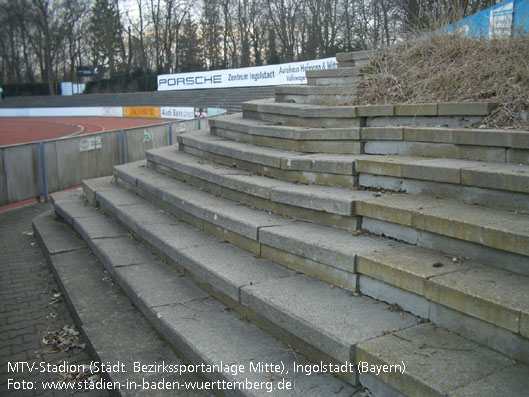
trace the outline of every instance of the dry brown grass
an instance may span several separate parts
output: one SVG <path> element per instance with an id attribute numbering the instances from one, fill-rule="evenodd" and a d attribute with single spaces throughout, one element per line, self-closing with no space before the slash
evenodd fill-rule
<path id="1" fill-rule="evenodd" d="M 365 81 L 360 86 L 356 104 L 418 103 L 439 102 L 468 102 L 481 101 L 498 103 L 499 107 L 481 124 L 491 127 L 529 129 L 527 114 L 529 110 L 529 36 L 497 40 L 484 40 L 468 39 L 456 34 L 445 34 L 405 42 L 385 50 L 372 60 L 372 63 L 364 68 Z"/>

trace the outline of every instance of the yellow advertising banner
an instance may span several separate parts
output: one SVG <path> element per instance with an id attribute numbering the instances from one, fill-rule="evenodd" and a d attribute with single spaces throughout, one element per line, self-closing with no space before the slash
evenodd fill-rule
<path id="1" fill-rule="evenodd" d="M 122 113 L 123 117 L 133 117 L 154 118 L 161 118 L 161 107 L 122 107 Z"/>

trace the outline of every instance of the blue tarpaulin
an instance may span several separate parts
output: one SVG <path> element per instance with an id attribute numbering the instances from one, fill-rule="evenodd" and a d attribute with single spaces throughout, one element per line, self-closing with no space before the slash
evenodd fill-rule
<path id="1" fill-rule="evenodd" d="M 447 30 L 451 31 L 455 30 L 467 35 L 472 38 L 485 38 L 489 39 L 520 35 L 529 33 L 529 0 L 509 0 L 470 16 L 449 26 Z"/>

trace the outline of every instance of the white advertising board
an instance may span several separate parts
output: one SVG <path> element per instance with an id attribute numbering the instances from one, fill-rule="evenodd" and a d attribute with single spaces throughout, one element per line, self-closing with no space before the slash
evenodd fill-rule
<path id="1" fill-rule="evenodd" d="M 175 119 L 188 120 L 194 118 L 194 107 L 161 107 L 161 118 L 168 119 Z"/>
<path id="2" fill-rule="evenodd" d="M 502 6 L 490 11 L 489 28 L 489 39 L 497 39 L 511 36 L 512 28 L 514 7 L 514 3 L 510 2 Z"/>
<path id="3" fill-rule="evenodd" d="M 122 117 L 122 107 L 60 107 L 56 108 L 26 108 L 4 109 L 0 109 L 0 117 L 78 117 L 76 116 L 85 117 Z"/>
<path id="4" fill-rule="evenodd" d="M 306 84 L 305 72 L 309 70 L 321 70 L 337 68 L 336 57 L 325 59 L 255 67 L 211 71 L 158 75 L 158 91 L 183 90 L 213 88 L 243 87 L 260 86 L 269 86 L 293 84 Z"/>

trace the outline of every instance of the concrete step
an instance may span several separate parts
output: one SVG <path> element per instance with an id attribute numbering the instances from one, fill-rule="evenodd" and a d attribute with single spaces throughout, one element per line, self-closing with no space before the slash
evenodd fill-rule
<path id="1" fill-rule="evenodd" d="M 149 273 L 136 272 L 131 282 L 130 277 L 119 282 L 131 284 L 125 288 L 134 301 L 149 301 L 151 295 L 158 298 L 156 303 L 140 302 L 136 304 L 152 309 L 155 322 L 164 321 L 173 305 L 163 304 L 158 297 L 169 294 L 174 302 L 206 312 L 192 317 L 203 317 L 202 327 L 207 327 L 207 321 L 222 321 L 212 311 L 219 306 L 208 302 L 209 310 L 193 303 L 207 299 L 199 295 L 187 300 L 181 298 L 186 293 L 187 279 L 192 278 L 199 284 L 253 321 L 281 337 L 294 347 L 300 346 L 318 361 L 346 364 L 355 362 L 354 348 L 357 343 L 382 335 L 386 332 L 406 328 L 417 323 L 417 319 L 409 314 L 389 311 L 388 306 L 362 296 L 353 296 L 340 289 L 333 289 L 324 283 L 288 270 L 262 259 L 257 259 L 253 256 L 232 246 L 214 241 L 208 236 L 166 214 L 165 222 L 146 225 L 132 219 L 123 223 L 133 230 L 139 237 L 180 267 L 188 278 L 170 279 L 151 265 Z M 92 225 L 84 226 L 86 218 L 74 218 L 74 227 L 89 243 L 105 265 L 116 270 L 126 267 L 126 263 L 144 263 L 144 257 L 134 258 L 138 249 L 129 237 L 117 241 L 91 237 L 88 231 Z M 223 336 L 228 341 L 241 339 L 239 350 L 248 356 L 238 359 L 230 355 L 230 362 L 243 362 L 259 352 L 246 346 L 246 341 L 266 347 L 269 337 L 261 337 L 262 343 L 256 342 L 259 338 L 253 334 L 250 338 L 239 332 L 235 323 L 234 334 L 228 338 L 224 333 L 213 338 L 217 344 Z M 159 212 L 154 206 L 144 203 L 135 205 L 136 211 L 155 214 Z M 128 204 L 119 206 L 120 199 L 116 193 L 111 213 L 121 219 L 120 211 Z M 276 350 L 287 356 L 283 358 L 286 368 L 293 368 L 287 353 L 293 356 L 292 350 L 277 346 Z M 101 230 L 106 222 L 112 222 L 95 210 L 91 220 L 98 219 Z M 355 383 L 355 371 L 348 370 L 343 377 Z M 207 337 L 204 333 L 218 331 L 216 326 L 210 331 L 201 331 L 194 338 L 194 343 L 198 343 L 197 337 Z M 322 388 L 331 389 L 328 380 L 311 393 L 322 393 Z M 333 391 L 339 391 L 340 382 L 334 379 Z M 308 390 L 319 380 L 314 378 L 304 389 Z M 227 354 L 226 341 L 218 349 Z M 269 352 L 258 356 L 260 360 L 272 356 Z M 109 210 L 108 203 L 101 202 L 102 209 Z M 130 203 L 134 199 L 124 199 L 124 203 Z M 347 317 L 342 316 L 344 312 L 350 313 Z M 296 362 L 303 363 L 301 356 Z M 275 355 L 273 361 L 280 361 Z M 203 343 L 211 345 L 211 340 Z M 60 200 L 55 204 L 60 207 Z M 156 291 L 151 287 L 157 285 Z M 142 232 L 136 231 L 143 227 Z"/>
<path id="2" fill-rule="evenodd" d="M 193 155 L 232 167 L 263 175 L 269 176 L 283 180 L 308 184 L 316 184 L 330 186 L 354 187 L 357 181 L 354 169 L 354 155 L 334 154 L 307 154 L 279 149 L 262 147 L 244 143 L 232 141 L 210 135 L 206 131 L 201 133 L 178 135 L 180 150 Z"/>
<path id="3" fill-rule="evenodd" d="M 159 150 L 147 152 L 148 166 L 157 171 L 175 177 L 180 180 L 216 195 L 237 201 L 254 208 L 258 208 L 291 218 L 309 221 L 352 231 L 357 230 L 359 219 L 352 215 L 354 203 L 359 197 L 368 197 L 372 194 L 368 192 L 313 185 L 301 185 L 293 183 L 256 175 L 240 170 L 205 161 L 197 157 L 178 151 L 172 146 Z"/>
<path id="4" fill-rule="evenodd" d="M 332 393 L 348 396 L 357 390 L 343 381 L 323 373 L 307 376 L 294 372 L 294 365 L 309 365 L 308 361 L 290 347 L 280 342 L 246 320 L 257 308 L 252 305 L 270 305 L 266 296 L 259 292 L 259 285 L 266 285 L 271 288 L 288 278 L 314 286 L 314 280 L 299 275 L 225 244 L 217 242 L 206 235 L 166 214 L 165 221 L 147 225 L 139 223 L 135 229 L 142 226 L 151 237 L 147 238 L 145 234 L 137 234 L 147 242 L 155 238 L 167 249 L 154 247 L 165 256 L 169 263 L 159 260 L 130 236 L 128 231 L 115 223 L 113 219 L 92 207 L 90 217 L 84 216 L 88 210 L 77 193 L 59 194 L 55 206 L 62 212 L 61 204 L 70 200 L 69 218 L 73 220 L 73 227 L 85 240 L 118 285 L 175 349 L 192 365 L 206 365 L 214 370 L 196 371 L 210 382 L 243 382 L 235 393 L 224 386 L 212 389 L 230 395 L 263 395 L 272 393 L 279 395 L 325 395 Z M 325 328 L 316 328 L 307 315 L 296 315 L 300 308 L 283 316 L 294 316 L 298 322 L 297 326 L 312 338 L 317 338 L 324 349 L 330 344 L 344 361 L 353 362 L 352 347 L 346 344 L 358 341 L 332 324 L 343 317 L 329 312 L 322 313 L 322 321 L 330 321 Z M 372 306 L 380 311 L 379 321 L 405 324 L 414 320 L 411 316 L 401 319 L 395 315 L 388 315 L 373 301 Z M 336 299 L 352 308 L 348 294 L 331 296 L 321 295 L 324 300 Z M 138 204 L 136 209 L 147 213 L 161 214 L 152 205 Z M 260 364 L 274 365 L 274 369 L 254 369 Z M 78 218 L 74 206 L 85 207 Z M 337 360 L 322 355 L 320 359 L 333 363 Z M 140 346 L 149 346 L 150 339 L 136 343 Z M 212 297 L 210 293 L 224 297 L 224 303 Z M 344 376 L 354 382 L 354 370 Z M 348 319 L 351 324 L 365 320 L 359 315 L 356 320 Z M 277 324 L 271 323 L 284 333 L 289 331 Z M 359 298 L 363 301 L 357 305 L 362 309 L 367 298 Z M 121 318 L 120 310 L 109 316 Z M 280 389 L 288 384 L 291 388 L 288 392 Z M 69 255 L 70 261 L 76 261 L 76 255 Z M 358 339 L 367 340 L 365 332 Z M 276 311 L 287 310 L 277 306 Z M 176 365 L 180 362 L 166 361 Z M 209 291 L 199 288 L 194 282 Z M 382 335 L 380 331 L 372 334 Z M 223 367 L 214 369 L 213 365 Z M 153 364 L 149 361 L 141 364 Z"/>
<path id="5" fill-rule="evenodd" d="M 529 165 L 462 160 L 443 158 L 427 159 L 423 157 L 399 156 L 391 155 L 375 156 L 358 156 L 355 160 L 355 168 L 359 175 L 359 186 L 425 195 L 440 198 L 447 198 L 480 205 L 525 213 L 529 213 Z"/>
<path id="6" fill-rule="evenodd" d="M 276 86 L 274 90 L 275 92 L 275 101 L 279 103 L 292 103 L 307 104 L 330 105 L 341 105 L 351 103 L 356 97 L 357 85 L 351 85 L 321 86 L 319 85 L 287 85 L 283 86 Z"/>
<path id="7" fill-rule="evenodd" d="M 360 128 L 317 128 L 284 126 L 257 120 L 243 118 L 241 114 L 217 117 L 210 120 L 210 134 L 239 142 L 248 143 L 259 146 L 263 146 L 308 153 L 356 154 L 362 152 L 362 144 L 360 140 Z"/>
<path id="8" fill-rule="evenodd" d="M 527 275 L 527 250 L 522 247 L 526 244 L 527 232 L 526 215 L 519 215 L 503 210 L 472 206 L 467 204 L 434 199 L 424 196 L 402 195 L 384 195 L 387 202 L 387 212 L 395 211 L 395 216 L 379 213 L 373 208 L 365 213 L 357 212 L 357 215 L 364 215 L 363 228 L 374 232 L 381 233 L 415 244 L 422 245 L 443 251 L 447 245 L 452 249 L 461 250 L 469 257 L 491 265 L 499 261 L 502 265 L 506 261 L 499 259 L 503 253 L 509 256 L 509 269 Z M 289 165 L 297 167 L 305 163 L 313 169 L 326 163 L 323 155 L 300 156 L 292 152 L 282 153 L 287 156 L 294 156 L 279 161 L 277 152 L 266 149 L 283 169 L 250 164 L 248 160 L 238 161 L 236 151 L 244 153 L 247 146 L 248 152 L 261 153 L 256 147 L 235 142 L 229 143 L 209 140 L 205 134 L 200 137 L 182 138 L 183 150 L 188 153 L 217 162 L 284 180 L 348 187 L 354 187 L 354 185 L 343 183 L 342 177 L 339 184 L 335 175 L 331 178 L 308 179 L 301 173 L 286 171 Z M 453 229 L 458 222 L 451 224 L 451 220 L 446 219 L 442 221 L 437 218 L 433 225 L 421 221 L 420 226 L 410 219 L 423 218 L 415 211 L 425 212 L 422 202 L 429 204 L 437 204 L 444 208 L 460 212 L 470 211 L 477 216 L 471 223 L 475 231 L 469 235 Z M 230 146 L 231 153 L 226 152 L 222 155 L 212 154 L 220 145 Z M 483 231 L 479 215 L 483 220 L 491 216 L 497 221 L 495 227 L 488 221 Z M 410 203 L 410 208 L 403 212 L 408 204 L 401 206 L 399 202 Z M 509 219 L 516 221 L 505 229 Z M 392 210 L 390 202 L 397 206 Z M 468 230 L 468 226 L 462 226 L 464 230 Z M 363 202 L 365 209 L 368 202 Z M 426 217 L 431 221 L 435 218 Z M 446 223 L 446 227 L 440 225 Z"/>
<path id="9" fill-rule="evenodd" d="M 178 393 L 184 396 L 214 396 L 209 390 L 200 391 L 184 390 L 184 382 L 202 383 L 204 379 L 193 372 L 184 374 L 140 371 L 135 370 L 137 363 L 147 365 L 166 362 L 176 366 L 183 366 L 187 364 L 162 339 L 149 322 L 131 303 L 114 280 L 138 281 L 138 276 L 146 275 L 150 268 L 149 264 L 167 274 L 170 279 L 174 279 L 175 273 L 166 269 L 152 257 L 141 252 L 126 233 L 114 224 L 100 220 L 101 213 L 92 209 L 83 213 L 94 213 L 94 218 L 83 218 L 83 222 L 90 222 L 89 228 L 96 220 L 100 226 L 109 226 L 106 237 L 98 236 L 89 241 L 107 242 L 106 246 L 110 249 L 114 241 L 131 240 L 127 251 L 129 260 L 137 253 L 142 260 L 140 264 L 129 266 L 121 261 L 122 267 L 115 266 L 106 271 L 99 261 L 95 258 L 87 244 L 75 234 L 70 226 L 54 218 L 49 211 L 32 220 L 34 231 L 47 258 L 78 328 L 89 345 L 89 351 L 95 363 L 94 369 L 102 368 L 102 363 L 114 369 L 101 373 L 104 382 L 110 381 L 118 385 L 119 395 L 126 396 L 144 395 L 149 386 L 163 382 L 182 386 Z M 157 277 L 149 276 L 148 279 L 151 283 Z M 76 213 L 72 211 L 70 218 L 77 217 Z M 149 395 L 160 395 L 164 393 L 155 393 Z M 197 290 L 188 288 L 191 293 Z"/>
<path id="10" fill-rule="evenodd" d="M 326 169 L 334 174 L 346 174 L 361 178 L 360 186 L 370 188 L 390 190 L 456 200 L 496 208 L 527 213 L 529 208 L 527 197 L 528 171 L 527 165 L 451 159 L 402 156 L 355 155 L 342 157 L 323 155 L 302 156 L 298 153 L 264 149 L 251 145 L 211 138 L 206 131 L 200 135 L 184 135 L 179 138 L 184 151 L 231 166 L 290 181 L 331 185 L 337 182 L 337 175 L 332 178 L 308 178 L 306 173 L 302 175 L 295 171 L 305 171 L 318 170 L 320 162 L 339 161 L 353 162 L 352 167 L 345 169 L 336 166 Z M 277 142 L 267 136 L 254 140 L 252 133 L 230 133 L 228 128 L 243 130 L 245 125 L 250 132 L 254 127 L 248 126 L 247 119 L 238 119 L 229 115 L 227 123 L 214 124 L 225 128 L 211 127 L 215 132 L 226 138 L 258 144 L 280 146 L 284 141 Z M 275 158 L 275 167 L 266 167 L 256 164 L 263 153 Z M 260 133 L 258 128 L 266 128 L 271 136 L 275 130 L 278 135 L 282 132 L 278 126 L 255 127 L 255 133 Z M 370 129 L 360 128 L 359 136 L 371 134 Z M 354 187 L 354 182 L 352 185 L 341 181 L 339 186 Z M 319 147 L 326 148 L 328 142 L 321 142 Z M 281 127 L 293 134 L 292 127 Z M 292 145 L 296 145 L 297 140 L 291 140 Z M 336 129 L 336 133 L 341 133 L 342 129 Z M 310 160 L 310 169 L 307 162 L 302 160 Z M 290 146 L 285 144 L 284 150 Z"/>
<path id="11" fill-rule="evenodd" d="M 421 334 L 425 325 L 409 328 L 404 323 L 417 321 L 407 314 L 389 310 L 387 306 L 360 296 L 353 297 L 336 289 L 330 289 L 321 282 L 283 270 L 270 270 L 274 265 L 240 251 L 212 241 L 206 236 L 204 241 L 190 226 L 181 223 L 167 214 L 162 218 L 158 209 L 141 202 L 130 193 L 113 191 L 111 184 L 101 181 L 95 185 L 102 189 L 100 195 L 96 189 L 95 196 L 101 199 L 105 196 L 111 199 L 99 201 L 102 209 L 112 213 L 146 242 L 167 257 L 184 267 L 184 272 L 202 285 L 206 285 L 217 295 L 239 300 L 248 317 L 266 327 L 261 321 L 272 323 L 273 328 L 281 328 L 283 337 L 304 335 L 300 338 L 307 343 L 304 349 L 325 353 L 339 363 L 346 361 L 362 366 L 366 363 L 388 361 L 384 351 L 373 351 L 372 345 L 376 346 L 385 345 L 386 336 L 396 329 L 407 328 Z M 296 223 L 287 226 L 265 229 L 273 237 L 278 230 L 276 241 L 284 241 L 283 235 L 287 229 L 298 228 L 297 239 L 306 241 L 305 246 L 299 246 L 298 250 L 316 254 L 319 245 L 329 249 L 340 246 L 342 251 L 352 251 L 350 244 L 345 244 L 345 234 L 340 240 L 337 233 L 328 235 L 330 246 L 321 244 L 321 238 L 309 229 L 315 225 Z M 471 362 L 465 361 L 465 365 L 471 365 L 474 351 L 479 352 L 475 359 L 482 360 L 485 356 L 494 368 L 490 373 L 512 365 L 511 360 L 460 337 L 450 336 L 450 351 L 458 351 Z M 428 390 L 438 388 L 438 383 L 430 377 L 404 381 L 397 374 L 385 384 L 377 381 L 378 376 L 373 376 L 376 370 L 369 369 L 359 374 L 361 381 L 386 395 L 384 391 L 402 388 L 404 383 L 411 390 Z M 83 208 L 80 219 L 70 215 L 78 232 L 84 236 L 91 230 L 96 232 L 105 229 L 101 224 L 96 228 L 93 221 L 96 214 L 89 218 Z M 471 374 L 467 371 L 464 376 L 458 378 L 458 387 L 469 387 L 474 381 L 483 377 L 483 373 Z M 446 346 L 447 331 L 440 333 L 431 333 L 429 341 L 432 347 Z M 365 237 L 348 235 L 349 240 L 359 238 L 358 245 L 361 251 L 377 252 L 373 243 L 368 250 Z M 113 250 L 113 240 L 107 247 L 107 255 L 122 260 L 122 253 L 130 252 L 128 248 Z M 414 368 L 406 368 L 405 373 L 418 374 L 421 367 L 414 361 Z M 428 359 L 427 366 L 434 366 L 438 360 L 437 355 Z M 143 214 L 138 221 L 122 212 Z M 59 214 L 65 199 L 54 202 Z M 368 359 L 358 360 L 357 354 L 374 354 Z M 409 337 L 410 343 L 421 344 L 424 340 L 418 336 L 418 340 Z M 105 247 L 98 233 L 94 243 Z M 364 343 L 358 341 L 374 334 L 382 334 L 375 339 L 368 337 Z M 459 360 L 454 356 L 454 365 L 459 365 Z M 412 357 L 404 356 L 405 363 Z M 403 362 L 396 360 L 389 364 L 394 364 Z M 492 378 L 487 381 L 493 383 L 497 380 Z M 149 220 L 145 225 L 140 219 Z M 351 314 L 344 318 L 343 312 Z M 363 346 L 361 351 L 354 346 Z M 450 269 L 443 269 L 450 275 Z M 84 226 L 85 220 L 91 220 Z M 70 204 L 69 211 L 74 211 Z M 439 330 L 428 325 L 432 330 Z M 495 345 L 500 344 L 496 338 Z"/>
<path id="12" fill-rule="evenodd" d="M 221 220 L 227 218 L 223 213 L 225 200 L 218 198 L 218 217 L 200 218 L 196 211 L 182 212 L 186 205 L 181 197 L 187 197 L 186 201 L 194 201 L 190 191 L 175 198 L 176 193 L 164 190 L 161 186 L 169 185 L 168 178 L 157 178 L 156 173 L 150 170 L 134 171 L 129 165 L 118 169 L 116 174 L 122 178 L 126 187 L 159 204 L 164 196 L 166 203 L 178 203 L 178 208 L 165 207 L 180 218 L 244 249 L 291 268 L 354 292 L 359 288 L 362 293 L 395 304 L 415 314 L 456 330 L 460 333 L 512 356 L 529 362 L 529 347 L 524 317 L 529 313 L 527 283 L 527 277 L 516 275 L 509 271 L 482 265 L 460 257 L 439 253 L 374 236 L 352 236 L 346 232 L 319 225 L 300 222 L 289 222 L 277 227 L 268 226 L 260 228 L 257 236 L 250 242 L 248 235 L 241 235 L 250 215 L 241 211 L 238 227 L 234 216 L 231 224 Z M 129 212 L 119 219 L 126 223 L 138 211 L 128 207 L 120 211 Z M 180 192 L 186 188 L 175 181 L 173 189 Z M 99 201 L 105 206 L 107 192 L 102 191 Z M 157 217 L 150 215 L 149 222 Z M 476 336 L 475 329 L 481 330 Z M 195 202 L 204 201 L 196 198 Z"/>
<path id="13" fill-rule="evenodd" d="M 245 118 L 240 114 L 216 117 L 210 120 L 211 134 L 229 139 L 264 146 L 310 153 L 329 153 L 370 154 L 438 157 L 518 164 L 529 164 L 529 133 L 522 131 L 477 129 L 464 128 L 402 127 L 314 128 L 285 126 L 263 121 Z"/>
<path id="14" fill-rule="evenodd" d="M 371 199 L 356 201 L 356 215 L 362 215 L 362 229 L 392 237 L 410 243 L 446 252 L 459 252 L 459 255 L 490 265 L 504 268 L 522 274 L 529 274 L 529 216 L 508 211 L 419 195 L 395 194 L 375 194 Z"/>
<path id="15" fill-rule="evenodd" d="M 447 246 L 465 253 L 463 255 L 484 263 L 493 265 L 497 261 L 515 271 L 528 275 L 527 257 L 529 253 L 529 239 L 527 215 L 516 214 L 504 210 L 473 206 L 473 205 L 428 197 L 403 194 L 387 194 L 356 202 L 356 215 L 364 216 L 362 228 L 406 241 L 443 251 Z M 331 165 L 333 172 L 342 172 L 338 162 L 334 161 L 329 164 L 326 160 L 330 155 L 314 155 L 302 156 L 298 153 L 258 147 L 236 142 L 229 142 L 203 134 L 181 135 L 179 139 L 185 152 L 216 162 L 284 180 L 353 188 L 355 183 L 344 183 L 346 175 L 333 174 L 316 177 L 311 173 L 309 179 L 304 172 L 292 171 L 292 167 L 305 167 L 309 170 L 317 170 Z M 344 156 L 347 172 L 356 173 L 354 156 Z M 504 253 L 510 258 L 508 263 L 500 259 Z M 436 215 L 434 206 L 439 206 Z"/>
<path id="16" fill-rule="evenodd" d="M 529 280 L 525 277 L 519 275 L 515 276 L 509 271 L 484 266 L 452 255 L 442 255 L 417 247 L 404 246 L 401 251 L 392 246 L 385 249 L 377 245 L 374 253 L 357 257 L 358 265 L 356 271 L 421 297 L 412 299 L 417 305 L 412 309 L 405 305 L 406 309 L 429 319 L 433 302 L 441 303 L 440 298 L 445 292 L 440 292 L 439 285 L 443 284 L 442 290 L 449 284 L 457 281 L 444 282 L 442 277 L 432 279 L 438 275 L 435 266 L 442 267 L 441 274 L 455 272 L 455 280 L 460 280 L 460 285 L 452 292 L 459 296 L 464 296 L 472 289 L 471 297 L 480 296 L 477 300 L 489 302 L 477 304 L 473 307 L 487 307 L 488 314 L 481 313 L 463 308 L 463 304 L 456 304 L 457 298 L 451 298 L 451 303 L 445 306 L 510 330 L 516 334 L 520 333 L 517 324 L 518 313 L 527 309 L 522 302 L 528 298 L 525 285 Z M 336 198 L 340 196 L 338 190 L 313 190 L 311 186 L 301 186 L 283 183 L 263 177 L 233 174 L 233 169 L 218 166 L 168 149 L 158 149 L 148 153 L 149 162 L 163 166 L 161 171 L 175 176 L 181 180 L 213 193 L 227 197 L 254 207 L 303 219 L 303 214 L 296 206 L 305 206 L 320 209 L 324 208 L 317 205 L 318 194 L 322 201 L 328 200 L 327 212 Z M 497 317 L 496 309 L 491 308 L 495 299 L 501 299 L 503 308 L 518 307 L 513 313 L 511 325 L 495 323 L 492 317 Z M 347 210 L 356 205 L 357 201 L 372 197 L 372 193 L 362 192 L 355 192 L 344 196 Z M 362 292 L 378 298 L 383 297 L 376 291 L 379 285 L 361 278 L 360 285 L 364 285 Z M 343 229 L 348 229 L 336 221 L 324 223 L 322 216 L 317 217 L 308 215 L 306 220 Z M 488 280 L 501 280 L 507 283 L 494 284 L 500 287 L 494 288 L 491 295 L 484 296 L 484 291 L 492 292 L 490 287 L 484 288 Z M 291 248 L 273 246 L 286 256 L 293 253 Z M 286 203 L 290 205 L 284 212 L 279 211 L 280 206 L 273 202 Z M 400 301 L 388 292 L 385 297 L 393 303 Z M 426 280 L 436 286 L 429 289 L 424 287 Z M 459 301 L 464 303 L 473 298 L 468 296 Z M 516 280 L 517 286 L 513 285 L 509 280 Z M 343 282 L 334 281 L 345 288 Z M 277 260 L 279 253 L 272 257 Z M 426 268 L 422 263 L 430 263 Z M 279 194 L 275 197 L 276 188 Z M 456 265 L 452 266 L 455 257 Z M 322 278 L 314 273 L 309 274 Z M 422 280 L 418 283 L 416 277 Z M 432 299 L 435 293 L 438 297 Z M 288 237 L 283 236 L 279 241 Z"/>
<path id="17" fill-rule="evenodd" d="M 338 68 L 347 67 L 360 67 L 369 64 L 371 59 L 378 52 L 375 50 L 363 50 L 365 51 L 348 52 L 340 53 L 336 54 L 336 58 L 338 63 Z"/>
<path id="18" fill-rule="evenodd" d="M 306 72 L 307 84 L 314 86 L 329 86 L 352 85 L 358 84 L 363 78 L 360 71 L 361 67 L 349 67 L 347 68 L 343 68 L 320 70 L 308 71 Z"/>
<path id="19" fill-rule="evenodd" d="M 252 101 L 246 102 L 242 105 L 244 117 L 260 120 L 267 121 L 289 126 L 297 126 L 323 128 L 360 127 L 363 120 L 355 116 L 353 106 L 329 106 L 305 104 L 287 103 L 276 103 L 273 98 L 260 101 Z"/>
<path id="20" fill-rule="evenodd" d="M 360 344 L 357 349 L 357 359 L 359 363 L 360 381 L 376 395 L 389 396 L 472 396 L 524 395 L 529 385 L 527 375 L 529 367 L 515 363 L 478 345 L 445 330 L 428 324 L 424 324 L 383 336 Z M 372 374 L 362 374 L 362 367 L 366 370 L 378 365 L 381 370 L 375 380 Z M 390 385 L 390 388 L 378 388 L 378 384 Z M 490 368 L 489 364 L 493 365 L 494 369 Z"/>
<path id="21" fill-rule="evenodd" d="M 311 127 L 335 128 L 340 127 L 365 127 L 412 126 L 437 126 L 458 127 L 469 126 L 480 121 L 496 106 L 491 103 L 450 103 L 406 105 L 329 106 L 291 103 L 277 103 L 272 99 L 265 99 L 246 102 L 242 104 L 243 117 L 273 122 L 285 125 Z"/>
<path id="22" fill-rule="evenodd" d="M 524 131 L 477 129 L 465 128 L 406 127 L 371 127 L 361 129 L 361 138 L 365 140 L 364 151 L 369 154 L 389 154 L 410 155 L 432 157 L 444 157 L 475 160 L 513 163 L 520 164 L 529 164 L 529 133 Z"/>

